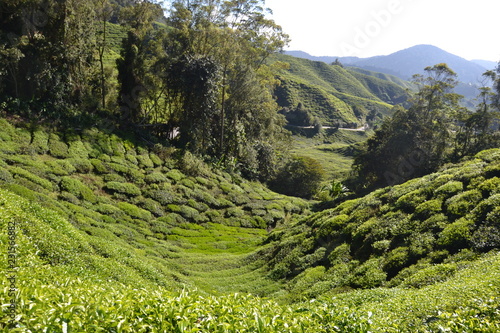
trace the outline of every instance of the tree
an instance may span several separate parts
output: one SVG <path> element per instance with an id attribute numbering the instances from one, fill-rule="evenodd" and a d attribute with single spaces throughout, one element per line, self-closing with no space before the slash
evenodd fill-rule
<path id="1" fill-rule="evenodd" d="M 464 110 L 458 103 L 460 96 L 451 91 L 457 83 L 455 73 L 445 64 L 438 64 L 431 67 L 424 68 L 428 76 L 414 75 L 414 82 L 419 88 L 412 100 L 410 108 L 406 110 L 401 107 L 396 107 L 392 118 L 384 122 L 380 129 L 376 131 L 374 137 L 368 140 L 366 152 L 356 158 L 353 167 L 358 191 L 364 191 L 383 186 L 398 184 L 412 178 L 424 175 L 435 170 L 447 160 L 451 154 L 454 137 L 457 115 Z"/>
<path id="2" fill-rule="evenodd" d="M 255 156 L 258 142 L 262 144 L 270 143 L 281 130 L 282 118 L 276 114 L 277 105 L 272 98 L 271 92 L 274 78 L 272 73 L 263 62 L 270 54 L 279 50 L 286 44 L 287 37 L 273 21 L 266 18 L 261 0 L 201 0 L 183 1 L 173 1 L 168 22 L 170 28 L 166 44 L 165 73 L 166 90 L 173 91 L 176 98 L 172 102 L 174 112 L 170 114 L 170 121 L 180 124 L 180 134 L 185 138 L 193 129 L 191 125 L 210 128 L 196 130 L 196 132 L 209 134 L 215 138 L 217 146 L 207 145 L 199 148 L 198 153 L 214 156 L 223 161 L 228 160 L 250 161 L 249 156 Z M 188 68 L 190 64 L 180 64 L 193 59 L 210 59 L 217 63 L 217 75 L 213 76 L 211 92 L 216 92 L 218 97 L 215 105 L 211 102 L 201 103 L 202 98 L 212 99 L 214 95 L 204 96 L 200 91 L 196 97 L 189 93 L 189 98 L 196 99 L 199 105 L 211 105 L 211 121 L 192 123 L 184 118 L 204 118 L 203 114 L 208 112 L 197 107 L 198 115 L 186 112 L 178 101 L 187 98 L 179 95 L 177 88 L 183 81 L 176 73 L 180 67 Z"/>
<path id="3" fill-rule="evenodd" d="M 46 0 L 16 1 L 11 0 L 2 3 L 2 18 L 0 26 L 2 57 L 7 70 L 2 79 L 7 83 L 4 87 L 4 98 L 16 100 L 20 104 L 24 104 L 41 118 L 49 113 L 54 117 L 59 117 L 68 111 L 72 105 L 78 104 L 84 106 L 93 98 L 89 84 L 93 75 L 95 40 L 95 19 L 92 2 L 72 0 L 50 1 Z"/>
<path id="4" fill-rule="evenodd" d="M 319 162 L 312 158 L 304 156 L 294 156 L 279 170 L 275 179 L 270 183 L 270 187 L 277 192 L 287 195 L 296 196 L 309 199 L 313 197 L 319 189 L 319 187 L 325 176 L 325 171 Z"/>
<path id="5" fill-rule="evenodd" d="M 461 125 L 457 131 L 455 148 L 453 158 L 456 161 L 465 156 L 471 156 L 483 150 L 491 148 L 498 147 L 500 143 L 499 125 L 500 117 L 498 98 L 500 90 L 498 75 L 493 71 L 487 71 L 483 75 L 487 82 L 493 82 L 493 88 L 491 88 L 485 83 L 481 89 L 478 97 L 479 103 L 474 113 L 466 110 L 460 114 L 459 120 Z"/>
<path id="6" fill-rule="evenodd" d="M 172 64 L 169 70 L 168 82 L 170 98 L 177 101 L 182 113 L 178 120 L 178 124 L 181 129 L 180 136 L 180 141 L 182 145 L 188 147 L 195 153 L 212 153 L 216 150 L 215 135 L 218 124 L 216 110 L 218 92 L 217 87 L 217 83 L 220 73 L 220 69 L 217 63 L 212 59 L 207 57 L 186 55 L 186 57 Z"/>
<path id="7" fill-rule="evenodd" d="M 118 101 L 120 108 L 120 114 L 121 122 L 126 122 L 136 124 L 148 122 L 149 112 L 145 111 L 147 106 L 156 104 L 145 101 L 148 97 L 156 96 L 155 101 L 159 98 L 156 93 L 158 86 L 159 80 L 154 80 L 156 76 L 153 69 L 154 65 L 163 55 L 158 49 L 158 44 L 162 43 L 161 31 L 155 30 L 153 24 L 155 20 L 163 15 L 161 7 L 149 1 L 138 2 L 132 7 L 126 7 L 121 14 L 121 18 L 124 25 L 128 27 L 127 37 L 123 41 L 123 45 L 121 56 L 117 61 L 118 79 L 120 86 Z"/>
<path id="8" fill-rule="evenodd" d="M 100 69 L 100 84 L 101 106 L 104 110 L 106 107 L 107 85 L 106 82 L 107 78 L 105 69 L 104 56 L 108 48 L 107 43 L 107 31 L 108 21 L 112 16 L 114 9 L 110 4 L 109 0 L 96 0 L 96 6 L 97 17 L 101 24 L 102 28 L 98 34 L 100 38 L 97 44 L 98 50 L 98 54 Z"/>

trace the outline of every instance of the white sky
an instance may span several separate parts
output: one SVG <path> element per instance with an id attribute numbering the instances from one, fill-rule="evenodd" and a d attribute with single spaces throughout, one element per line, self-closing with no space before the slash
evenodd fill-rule
<path id="1" fill-rule="evenodd" d="M 351 56 L 366 57 L 378 55 L 384 55 L 419 44 L 430 44 L 467 59 L 480 59 L 494 61 L 500 61 L 500 0 L 476 0 L 472 1 L 452 0 L 266 0 L 264 5 L 273 11 L 272 17 L 292 39 L 287 50 L 300 50 L 316 56 Z"/>

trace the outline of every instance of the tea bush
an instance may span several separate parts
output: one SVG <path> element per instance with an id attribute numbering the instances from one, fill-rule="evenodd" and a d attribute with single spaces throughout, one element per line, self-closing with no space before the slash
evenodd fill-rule
<path id="1" fill-rule="evenodd" d="M 53 190 L 53 184 L 49 181 L 45 179 L 35 175 L 25 169 L 18 167 L 11 167 L 7 170 L 15 177 L 22 177 L 38 185 L 39 185 L 45 189 L 51 191 Z"/>
<path id="2" fill-rule="evenodd" d="M 128 196 L 137 196 L 141 195 L 141 191 L 136 185 L 129 183 L 123 183 L 115 181 L 110 181 L 106 183 L 105 188 L 106 189 L 112 193 L 119 193 L 124 194 Z"/>
<path id="3" fill-rule="evenodd" d="M 162 183 L 167 182 L 168 178 L 162 173 L 160 172 L 153 172 L 145 176 L 145 179 L 146 183 L 150 184 L 157 183 Z"/>
<path id="4" fill-rule="evenodd" d="M 152 214 L 148 211 L 140 208 L 135 205 L 125 202 L 117 202 L 117 207 L 121 209 L 124 213 L 134 218 L 140 219 L 146 221 L 150 221 L 152 218 Z"/>
<path id="5" fill-rule="evenodd" d="M 48 141 L 49 151 L 50 155 L 51 155 L 58 158 L 65 158 L 69 157 L 68 146 L 66 143 L 62 142 L 58 135 L 51 133 L 49 137 L 49 143 Z"/>

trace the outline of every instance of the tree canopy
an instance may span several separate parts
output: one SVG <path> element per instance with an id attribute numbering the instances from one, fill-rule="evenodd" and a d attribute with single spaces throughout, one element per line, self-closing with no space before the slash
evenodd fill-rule
<path id="1" fill-rule="evenodd" d="M 414 83 L 419 87 L 408 109 L 396 105 L 392 118 L 386 120 L 373 137 L 368 140 L 365 151 L 356 158 L 353 166 L 354 182 L 351 186 L 361 192 L 369 191 L 375 188 L 398 184 L 410 179 L 424 175 L 434 171 L 445 163 L 465 156 L 469 156 L 481 150 L 497 146 L 499 142 L 498 125 L 494 125 L 494 111 L 499 109 L 490 88 L 483 88 L 482 100 L 476 112 L 471 112 L 459 104 L 461 96 L 453 92 L 453 88 L 457 85 L 456 74 L 444 63 L 425 68 L 426 75 L 414 75 Z"/>

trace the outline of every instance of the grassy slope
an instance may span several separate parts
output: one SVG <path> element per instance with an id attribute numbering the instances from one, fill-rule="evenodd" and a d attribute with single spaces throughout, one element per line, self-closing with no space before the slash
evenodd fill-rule
<path id="1" fill-rule="evenodd" d="M 306 212 L 308 204 L 302 200 L 281 196 L 268 190 L 258 183 L 248 182 L 220 171 L 213 171 L 189 154 L 181 158 L 174 157 L 175 152 L 169 148 L 152 150 L 116 136 L 110 136 L 96 130 L 86 130 L 81 133 L 49 134 L 42 130 L 31 131 L 13 126 L 1 119 L 0 146 L 0 183 L 2 188 L 44 205 L 80 231 L 85 240 L 84 253 L 89 259 L 79 269 L 88 264 L 101 270 L 105 278 L 125 283 L 158 284 L 172 288 L 184 284 L 211 292 L 243 291 L 269 295 L 279 289 L 279 285 L 262 278 L 262 274 L 253 263 L 244 261 L 245 257 L 256 249 L 266 235 L 266 228 L 285 221 L 295 214 Z M 41 253 L 54 251 L 45 241 L 46 233 L 33 233 L 33 241 L 47 246 Z M 58 263 L 49 257 L 47 263 Z M 232 277 L 232 283 L 228 283 L 228 275 Z"/>
<path id="2" fill-rule="evenodd" d="M 351 69 L 319 62 L 315 62 L 284 55 L 273 56 L 273 61 L 282 61 L 290 64 L 289 70 L 283 72 L 280 77 L 282 84 L 276 90 L 278 101 L 281 107 L 294 107 L 300 102 L 326 125 L 332 125 L 340 121 L 345 123 L 362 122 L 364 117 L 372 110 L 382 115 L 390 114 L 391 104 L 403 102 L 407 95 L 404 87 L 397 84 L 388 78 L 376 77 L 371 74 L 360 73 Z M 358 109 L 358 116 L 354 113 L 353 108 Z"/>
<path id="3" fill-rule="evenodd" d="M 359 149 L 359 144 L 363 142 L 367 139 L 371 132 L 361 132 L 342 130 L 328 129 L 324 129 L 322 134 L 311 138 L 304 135 L 293 135 L 294 145 L 291 152 L 298 155 L 308 156 L 315 159 L 321 163 L 326 173 L 329 180 L 333 179 L 342 180 L 347 176 L 351 168 L 354 156 Z"/>
<path id="4" fill-rule="evenodd" d="M 346 201 L 334 208 L 320 212 L 293 223 L 285 228 L 276 228 L 269 237 L 269 248 L 265 250 L 270 260 L 271 276 L 292 279 L 289 285 L 290 294 L 294 299 L 316 297 L 328 291 L 342 292 L 355 288 L 369 288 L 381 286 L 421 287 L 446 280 L 467 266 L 468 262 L 477 258 L 478 253 L 500 248 L 500 228 L 498 224 L 500 209 L 500 149 L 481 152 L 476 158 L 457 165 L 447 166 L 440 172 L 396 186 L 381 189 L 359 199 Z"/>
<path id="5" fill-rule="evenodd" d="M 152 152 L 132 142 L 93 131 L 78 135 L 67 133 L 63 140 L 39 130 L 32 133 L 2 121 L 0 136 L 0 177 L 3 187 L 0 191 L 1 239 L 2 257 L 7 254 L 7 224 L 16 222 L 18 305 L 18 332 L 50 330 L 59 331 L 65 326 L 76 331 L 102 328 L 106 331 L 150 331 L 180 332 L 198 330 L 205 332 L 361 332 L 414 331 L 411 327 L 437 332 L 437 325 L 454 329 L 463 322 L 474 328 L 490 326 L 490 333 L 499 328 L 497 303 L 494 297 L 498 295 L 498 254 L 482 257 L 463 251 L 440 264 L 422 263 L 428 275 L 406 274 L 396 288 L 371 290 L 338 295 L 333 274 L 328 280 L 321 265 L 305 270 L 289 283 L 272 279 L 263 260 L 275 249 L 276 243 L 261 245 L 267 234 L 265 227 L 276 222 L 279 228 L 270 236 L 288 247 L 280 261 L 288 263 L 295 243 L 315 245 L 316 238 L 288 237 L 299 229 L 305 232 L 312 226 L 320 228 L 340 209 L 350 209 L 352 218 L 362 223 L 361 207 L 375 207 L 377 198 L 399 196 L 426 183 L 451 182 L 449 174 L 459 178 L 467 187 L 483 183 L 484 191 L 498 191 L 494 179 L 499 152 L 482 153 L 479 161 L 449 168 L 442 174 L 373 194 L 356 202 L 348 202 L 335 209 L 302 219 L 292 214 L 306 214 L 306 202 L 277 195 L 256 184 L 232 178 L 227 174 L 206 170 L 195 161 L 183 161 L 179 170 L 165 151 Z M 272 295 L 279 299 L 298 299 L 318 292 L 323 298 L 318 302 L 292 305 L 279 305 L 272 301 L 244 295 L 210 296 L 237 292 Z M 488 218 L 495 210 L 489 203 L 494 197 L 477 205 Z M 297 263 L 308 265 L 316 262 L 313 254 L 296 257 Z M 126 189 L 110 186 L 110 182 L 136 185 Z M 194 164 L 201 174 L 186 176 Z M 439 193 L 451 196 L 450 189 L 440 187 Z M 1 260 L 2 272 L 7 270 L 7 260 Z M 5 323 L 7 309 L 4 305 L 1 323 Z M 351 260 L 352 272 L 361 261 Z M 207 208 L 188 201 L 194 197 Z M 191 293 L 178 293 L 185 286 Z M 8 289 L 4 287 L 2 298 L 6 299 Z M 338 273 L 350 277 L 349 273 L 339 269 Z M 290 225 L 289 220 L 306 221 Z M 368 278 L 378 275 L 369 270 Z"/>

